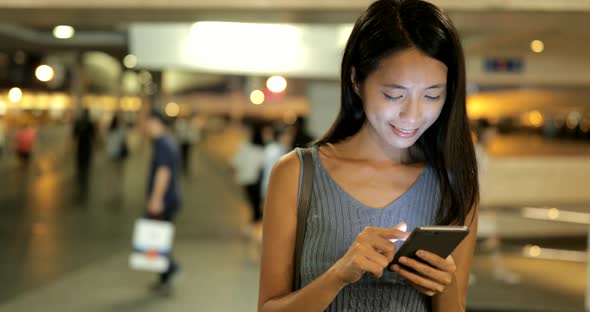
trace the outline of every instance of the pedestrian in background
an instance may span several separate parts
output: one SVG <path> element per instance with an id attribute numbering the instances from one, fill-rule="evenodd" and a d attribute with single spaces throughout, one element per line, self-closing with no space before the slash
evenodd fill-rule
<path id="1" fill-rule="evenodd" d="M 94 143 L 96 136 L 96 124 L 91 120 L 89 110 L 87 109 L 83 109 L 79 118 L 74 122 L 73 134 L 75 145 L 76 171 L 77 180 L 79 188 L 79 199 L 84 200 L 87 198 L 89 177 L 92 160 Z"/>
<path id="2" fill-rule="evenodd" d="M 184 176 L 190 176 L 190 172 L 191 168 L 190 164 L 191 162 L 191 153 L 193 145 L 198 142 L 200 136 L 199 129 L 193 126 L 192 118 L 181 118 L 176 121 L 176 133 L 180 145 L 181 165 Z"/>
<path id="3" fill-rule="evenodd" d="M 264 154 L 264 149 L 262 143 L 260 131 L 260 127 L 253 127 L 249 125 L 244 126 L 245 133 L 244 138 L 238 147 L 238 149 L 231 162 L 232 167 L 234 170 L 236 182 L 243 187 L 245 194 L 247 195 L 252 212 L 251 225 L 260 222 L 262 218 L 260 186 L 260 178 L 263 166 Z"/>
<path id="4" fill-rule="evenodd" d="M 107 156 L 113 166 L 113 170 L 114 174 L 113 177 L 109 183 L 113 183 L 113 198 L 119 198 L 124 189 L 124 164 L 129 155 L 129 150 L 127 134 L 127 128 L 119 113 L 115 113 L 112 118 L 106 137 L 106 146 Z"/>
<path id="5" fill-rule="evenodd" d="M 30 122 L 26 121 L 15 134 L 15 150 L 22 166 L 26 167 L 29 165 L 36 138 L 36 132 L 34 128 L 30 124 Z"/>
<path id="6" fill-rule="evenodd" d="M 181 193 L 178 182 L 180 166 L 180 159 L 178 145 L 170 132 L 171 120 L 160 112 L 153 110 L 147 121 L 147 133 L 152 141 L 152 159 L 150 164 L 148 180 L 147 205 L 147 210 L 146 214 L 148 218 L 158 220 L 174 223 L 177 214 L 181 207 Z M 165 294 L 171 293 L 171 283 L 174 277 L 177 275 L 180 268 L 178 264 L 171 254 L 169 256 L 169 265 L 167 270 L 159 275 L 158 281 L 152 287 L 153 290 Z"/>

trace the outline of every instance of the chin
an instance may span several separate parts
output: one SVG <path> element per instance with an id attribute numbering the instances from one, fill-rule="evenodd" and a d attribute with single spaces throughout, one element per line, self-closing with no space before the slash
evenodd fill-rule
<path id="1" fill-rule="evenodd" d="M 396 140 L 396 141 L 391 143 L 391 147 L 392 146 L 399 149 L 407 149 L 414 145 L 416 141 L 415 140 L 402 142 Z"/>

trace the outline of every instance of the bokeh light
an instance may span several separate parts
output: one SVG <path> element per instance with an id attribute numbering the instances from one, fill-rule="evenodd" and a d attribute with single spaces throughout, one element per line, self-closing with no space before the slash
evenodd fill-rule
<path id="1" fill-rule="evenodd" d="M 20 88 L 16 87 L 15 87 L 11 89 L 10 88 L 8 95 L 9 100 L 13 103 L 17 103 L 20 102 L 23 96 L 22 90 Z"/>
<path id="2" fill-rule="evenodd" d="M 284 91 L 287 87 L 287 82 L 285 78 L 281 76 L 272 76 L 267 80 L 266 85 L 269 90 L 274 93 L 279 93 Z"/>
<path id="3" fill-rule="evenodd" d="M 252 103 L 256 105 L 260 105 L 264 103 L 265 99 L 265 96 L 263 92 L 259 90 L 254 90 L 250 95 L 250 99 Z"/>
<path id="4" fill-rule="evenodd" d="M 73 37 L 75 33 L 75 29 L 71 26 L 67 25 L 58 25 L 60 26 L 56 26 L 53 30 L 53 36 L 59 39 L 69 39 Z"/>
<path id="5" fill-rule="evenodd" d="M 180 111 L 180 107 L 177 103 L 173 102 L 171 102 L 167 104 L 165 110 L 166 114 L 170 117 L 174 117 L 178 116 Z"/>
<path id="6" fill-rule="evenodd" d="M 39 66 L 38 66 L 35 72 L 35 75 L 38 80 L 43 82 L 47 82 L 52 80 L 55 76 L 55 72 L 53 68 L 51 66 L 47 65 L 41 65 Z"/>
<path id="7" fill-rule="evenodd" d="M 543 52 L 545 47 L 544 46 L 544 42 L 540 40 L 533 40 L 531 43 L 531 50 L 536 53 L 541 53 Z"/>

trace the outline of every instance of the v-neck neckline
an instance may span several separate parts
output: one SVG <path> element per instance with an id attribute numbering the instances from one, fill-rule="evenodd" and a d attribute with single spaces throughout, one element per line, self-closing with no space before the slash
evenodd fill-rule
<path id="1" fill-rule="evenodd" d="M 394 205 L 413 191 L 413 190 L 423 179 L 426 174 L 428 168 L 428 164 L 423 167 L 421 172 L 415 180 L 406 190 L 399 194 L 396 198 L 392 199 L 389 203 L 382 207 L 374 207 L 366 204 L 362 202 L 350 194 L 347 190 L 342 187 L 340 183 L 336 181 L 330 173 L 325 167 L 320 155 L 319 146 L 315 146 L 314 149 L 319 166 L 331 182 L 335 185 L 339 192 L 343 193 L 347 198 L 348 200 L 352 202 L 356 205 L 371 210 L 382 211 Z"/>

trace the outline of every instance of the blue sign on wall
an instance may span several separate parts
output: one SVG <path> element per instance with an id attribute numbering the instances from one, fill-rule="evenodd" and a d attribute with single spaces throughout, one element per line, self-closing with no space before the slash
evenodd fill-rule
<path id="1" fill-rule="evenodd" d="M 484 61 L 484 70 L 487 72 L 495 72 L 516 73 L 521 73 L 524 69 L 524 62 L 522 58 L 502 58 L 495 57 L 491 58 L 486 58 Z"/>

